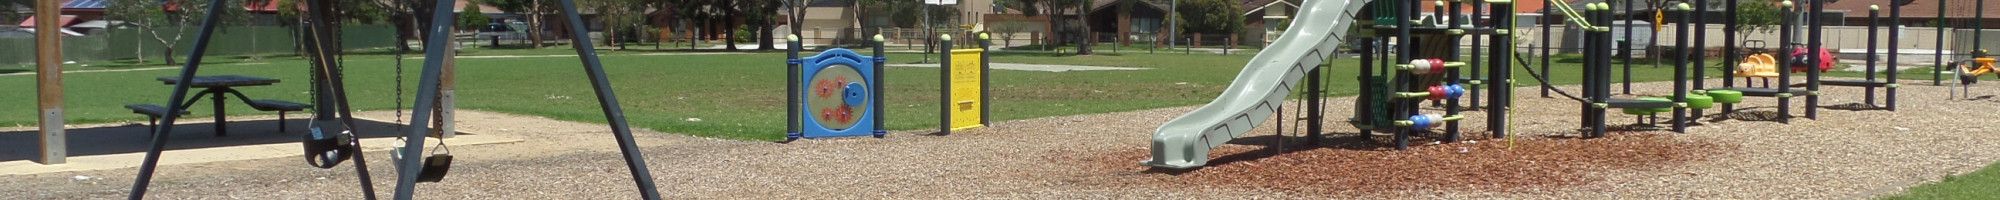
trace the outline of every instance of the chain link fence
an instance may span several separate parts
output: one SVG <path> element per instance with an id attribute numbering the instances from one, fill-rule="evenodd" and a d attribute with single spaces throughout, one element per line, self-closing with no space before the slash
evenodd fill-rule
<path id="1" fill-rule="evenodd" d="M 184 60 L 196 39 L 197 27 L 187 27 L 186 29 L 162 28 L 158 39 L 150 32 L 137 29 L 106 29 L 93 31 L 83 36 L 63 36 L 63 60 L 81 62 L 143 58 L 148 61 L 161 61 L 167 50 L 161 39 L 177 41 L 173 49 L 176 62 Z M 217 27 L 206 55 L 211 56 L 268 55 L 294 54 L 297 42 L 294 36 L 300 34 L 289 27 L 265 26 Z M 386 25 L 358 25 L 344 27 L 339 35 L 341 44 L 348 49 L 362 49 L 392 47 L 395 43 L 395 29 Z M 35 48 L 33 37 L 0 37 L 0 66 L 33 64 Z M 186 31 L 176 40 L 173 35 L 175 30 Z"/>

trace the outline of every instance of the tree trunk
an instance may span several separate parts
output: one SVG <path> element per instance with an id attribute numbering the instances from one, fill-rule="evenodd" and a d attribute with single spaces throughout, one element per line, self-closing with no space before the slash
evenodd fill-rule
<path id="1" fill-rule="evenodd" d="M 775 18 L 766 19 L 760 27 L 755 30 L 758 34 L 760 38 L 758 39 L 759 45 L 758 50 L 775 50 L 774 44 L 775 34 L 773 30 L 773 24 L 775 24 Z"/>
<path id="2" fill-rule="evenodd" d="M 736 41 L 737 37 L 736 35 L 737 31 L 736 29 L 737 25 L 735 21 L 739 16 L 731 15 L 725 18 L 724 24 L 725 24 L 724 28 L 728 30 L 725 31 L 725 40 L 726 50 L 730 50 L 732 51 L 739 50 L 736 46 Z"/>
<path id="3" fill-rule="evenodd" d="M 532 48 L 541 48 L 544 44 L 541 35 L 543 28 L 541 23 L 541 19 L 543 14 L 540 4 L 541 0 L 531 0 L 531 7 L 528 18 L 528 34 L 532 44 Z"/>
<path id="4" fill-rule="evenodd" d="M 146 59 L 143 52 L 144 48 L 143 45 L 146 42 L 136 42 L 135 49 L 135 54 L 138 63 L 145 63 Z M 135 41 L 143 41 L 145 35 L 134 33 L 135 37 L 136 37 Z"/>
<path id="5" fill-rule="evenodd" d="M 1094 34 L 1091 29 L 1090 25 L 1087 20 L 1088 12 L 1088 5 L 1092 4 L 1091 0 L 1078 1 L 1077 10 L 1077 21 L 1080 33 L 1079 33 L 1082 37 L 1079 41 L 1077 52 L 1078 55 L 1089 55 L 1093 54 L 1091 46 L 1095 39 Z"/>
<path id="6" fill-rule="evenodd" d="M 172 46 L 166 46 L 164 52 L 162 53 L 166 56 L 163 56 L 163 57 L 167 65 L 173 65 L 177 64 L 175 59 L 173 57 L 174 53 L 174 47 Z"/>
<path id="7" fill-rule="evenodd" d="M 255 60 L 260 60 L 261 56 L 259 51 L 257 38 L 258 34 L 257 27 L 246 27 L 244 28 L 249 29 L 251 34 L 249 40 L 251 49 L 249 53 L 249 59 L 254 61 Z"/>

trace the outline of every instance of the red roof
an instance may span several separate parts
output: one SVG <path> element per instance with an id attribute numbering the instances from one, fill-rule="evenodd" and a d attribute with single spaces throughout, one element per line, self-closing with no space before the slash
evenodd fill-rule
<path id="1" fill-rule="evenodd" d="M 243 8 L 247 11 L 251 12 L 266 13 L 274 13 L 278 12 L 281 0 L 249 0 L 243 2 Z"/>
<path id="2" fill-rule="evenodd" d="M 61 15 L 60 19 L 58 20 L 62 27 L 66 27 L 77 24 L 77 16 L 73 15 Z M 31 16 L 24 21 L 19 24 L 19 27 L 25 28 L 36 27 L 36 18 Z"/>
<path id="3" fill-rule="evenodd" d="M 1938 2 L 1943 1 L 1946 7 L 1946 18 L 1978 18 L 1975 5 L 1981 0 L 1928 0 L 1926 1 L 1918 1 L 1902 7 L 1903 18 L 1910 18 L 1929 19 L 1938 17 Z M 1879 5 L 1882 9 L 1881 14 L 1885 17 L 1889 16 L 1890 0 L 1845 0 L 1841 1 L 1828 3 L 1825 8 L 1829 13 L 1844 10 L 1849 12 L 1848 17 L 1866 17 L 1869 5 Z M 1986 17 L 1991 18 L 2000 17 L 2000 12 L 1993 12 L 2000 9 L 2000 2 L 1994 2 L 1988 1 L 1986 6 L 1989 11 Z"/>
<path id="4" fill-rule="evenodd" d="M 1515 0 L 1515 13 L 1539 13 L 1543 8 L 1543 2 L 1546 0 Z M 1433 12 L 1436 4 L 1432 3 L 1425 3 L 1421 9 L 1425 12 Z M 1461 5 L 1461 11 L 1469 12 L 1471 9 L 1470 7 Z M 1490 8 L 1494 4 L 1485 4 Z M 1434 0 L 1425 2 L 1436 2 Z M 1449 8 L 1449 5 L 1445 6 Z"/>

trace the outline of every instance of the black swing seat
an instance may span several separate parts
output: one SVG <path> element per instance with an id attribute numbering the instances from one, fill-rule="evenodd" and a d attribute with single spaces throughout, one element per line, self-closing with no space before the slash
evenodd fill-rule
<path id="1" fill-rule="evenodd" d="M 325 169 L 329 169 L 335 167 L 340 163 L 350 159 L 353 153 L 359 152 L 359 148 L 348 144 L 346 140 L 340 137 L 332 136 L 315 137 L 309 134 L 305 136 L 303 143 L 305 154 L 305 158 L 309 166 Z"/>
<path id="2" fill-rule="evenodd" d="M 1853 80 L 1821 80 L 1820 83 L 1827 86 L 1840 86 L 1863 87 L 1887 87 L 1890 83 L 1886 81 Z"/>
<path id="3" fill-rule="evenodd" d="M 1729 88 L 1714 88 L 1711 90 L 1729 90 L 1742 92 L 1744 96 L 1771 97 L 1775 97 L 1781 94 L 1788 93 L 1794 96 L 1803 96 L 1810 95 L 1812 91 L 1801 88 L 1794 88 L 1788 91 L 1781 91 L 1776 88 L 1765 88 L 1743 87 L 1731 87 Z"/>
<path id="4" fill-rule="evenodd" d="M 1674 107 L 1674 102 L 1654 101 L 1640 100 L 1636 99 L 1622 98 L 1612 98 L 1605 102 L 1607 108 L 1659 108 Z"/>

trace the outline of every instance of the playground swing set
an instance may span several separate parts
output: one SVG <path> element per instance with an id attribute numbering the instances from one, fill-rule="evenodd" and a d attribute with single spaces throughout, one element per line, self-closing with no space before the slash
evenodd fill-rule
<path id="1" fill-rule="evenodd" d="M 307 10 L 304 26 L 308 38 L 302 41 L 308 48 L 306 53 L 313 67 L 314 96 L 316 100 L 315 114 L 304 143 L 307 165 L 319 168 L 332 168 L 348 160 L 353 160 L 364 199 L 376 199 L 375 194 L 353 121 L 338 60 L 343 53 L 334 41 L 338 41 L 333 31 L 336 23 L 327 19 L 335 8 L 333 1 L 309 0 L 301 7 Z M 436 125 L 449 124 L 440 118 L 435 122 L 431 115 L 450 112 L 451 106 L 439 105 L 441 96 L 450 96 L 450 91 L 441 91 L 441 78 L 451 57 L 449 43 L 451 26 L 456 18 L 452 17 L 451 7 L 439 6 L 433 16 L 424 41 L 426 55 L 411 118 L 412 126 L 403 126 L 397 138 L 404 142 L 390 151 L 397 170 L 397 181 L 393 199 L 414 199 L 416 183 L 441 181 L 449 170 L 452 158 L 443 142 L 439 143 L 438 150 L 426 156 L 424 150 L 425 140 Z M 616 97 L 588 37 L 580 35 L 572 38 L 577 51 L 628 168 L 643 199 L 661 199 L 634 141 Z M 137 200 L 144 197 L 165 145 L 179 115 L 164 115 L 152 135 L 150 145 L 128 198 Z M 205 13 L 189 58 L 179 73 L 181 80 L 191 79 L 198 71 L 207 46 L 211 42 L 219 12 Z M 569 21 L 571 31 L 586 32 L 572 0 L 558 1 L 561 12 Z M 188 81 L 176 83 L 171 94 L 170 112 L 184 112 L 187 108 L 181 104 L 190 86 Z M 225 1 L 215 1 L 206 6 L 211 10 L 222 10 Z M 397 84 L 398 116 L 400 111 L 401 85 Z M 448 5 L 451 1 L 439 0 L 438 5 Z M 398 72 L 402 68 L 399 57 Z"/>

